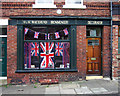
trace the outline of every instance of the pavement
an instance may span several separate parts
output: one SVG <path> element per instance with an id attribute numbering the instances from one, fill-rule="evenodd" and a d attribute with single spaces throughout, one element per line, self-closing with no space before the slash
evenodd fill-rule
<path id="1" fill-rule="evenodd" d="M 39 84 L 39 83 L 28 85 L 5 85 L 0 87 L 3 95 L 1 96 L 5 96 L 5 94 L 10 94 L 8 95 L 13 94 L 10 96 L 14 96 L 14 93 L 15 94 L 35 94 L 30 96 L 34 96 L 36 94 L 46 94 L 44 95 L 52 94 L 51 96 L 55 95 L 56 93 L 59 96 L 63 95 L 61 94 L 65 95 L 69 94 L 69 96 L 70 96 L 71 93 L 71 96 L 73 96 L 81 94 L 81 95 L 83 94 L 87 94 L 91 96 L 93 93 L 93 95 L 96 94 L 95 96 L 98 94 L 102 94 L 100 96 L 105 94 L 115 94 L 113 95 L 111 96 L 120 96 L 120 95 L 114 95 L 117 94 L 118 94 L 118 88 L 120 85 L 120 81 L 118 84 L 118 81 L 114 80 L 109 80 L 99 79 L 97 80 L 92 80 L 84 81 L 86 80 L 80 81 L 64 82 L 60 82 L 59 84 L 43 85 Z M 16 96 L 17 96 L 19 95 L 15 95 Z M 111 95 L 107 95 L 109 96 Z"/>

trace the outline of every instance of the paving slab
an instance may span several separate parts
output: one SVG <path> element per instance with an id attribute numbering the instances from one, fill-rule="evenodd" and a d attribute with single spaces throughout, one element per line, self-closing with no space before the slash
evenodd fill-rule
<path id="1" fill-rule="evenodd" d="M 109 92 L 104 88 L 90 88 L 91 91 L 93 91 L 93 93 L 97 94 L 95 93 L 99 94 L 106 93 Z"/>
<path id="2" fill-rule="evenodd" d="M 76 94 L 75 90 L 73 89 L 60 89 L 60 94 Z"/>
<path id="3" fill-rule="evenodd" d="M 61 84 L 61 87 L 64 89 L 73 89 L 78 87 L 78 85 L 73 83 L 71 84 Z"/>
<path id="4" fill-rule="evenodd" d="M 50 86 L 45 88 L 45 94 L 60 94 L 59 86 L 57 85 L 58 86 L 54 85 L 50 85 Z"/>
<path id="5" fill-rule="evenodd" d="M 91 90 L 90 92 L 90 89 L 87 87 L 82 87 L 80 88 L 75 88 L 76 93 L 79 94 L 93 94 Z"/>

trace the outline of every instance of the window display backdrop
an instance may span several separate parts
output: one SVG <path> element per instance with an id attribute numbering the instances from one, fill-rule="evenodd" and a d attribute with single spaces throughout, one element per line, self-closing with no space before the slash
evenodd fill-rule
<path id="1" fill-rule="evenodd" d="M 66 69 L 70 68 L 70 41 L 69 37 L 70 37 L 69 27 L 67 26 L 46 26 L 48 27 L 40 26 L 34 26 L 30 27 L 26 26 L 28 27 L 24 27 L 24 69 Z"/>

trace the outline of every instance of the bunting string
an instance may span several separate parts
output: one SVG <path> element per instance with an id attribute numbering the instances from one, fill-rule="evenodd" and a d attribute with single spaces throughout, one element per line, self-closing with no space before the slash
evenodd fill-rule
<path id="1" fill-rule="evenodd" d="M 39 32 L 37 32 L 29 28 L 25 28 L 24 31 L 25 36 L 27 34 L 29 30 L 32 32 L 34 32 L 34 38 L 37 38 L 38 39 L 39 34 L 44 34 L 45 36 L 45 40 L 47 40 L 47 33 Z M 50 34 L 54 34 L 56 39 L 60 38 L 59 32 L 63 32 L 64 32 L 65 35 L 68 35 L 69 33 L 66 27 L 64 30 L 61 30 L 58 32 L 52 33 L 48 33 L 48 39 L 50 39 Z"/>

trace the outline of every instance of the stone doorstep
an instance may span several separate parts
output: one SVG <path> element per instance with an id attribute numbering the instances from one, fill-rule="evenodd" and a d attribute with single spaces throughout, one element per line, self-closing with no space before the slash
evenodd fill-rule
<path id="1" fill-rule="evenodd" d="M 0 80 L 7 80 L 7 77 L 0 77 Z"/>
<path id="2" fill-rule="evenodd" d="M 90 80 L 97 79 L 103 79 L 103 76 L 86 76 L 86 80 Z"/>
<path id="3" fill-rule="evenodd" d="M 7 79 L 2 79 L 4 80 L 0 80 L 0 86 L 5 85 L 7 85 Z"/>

